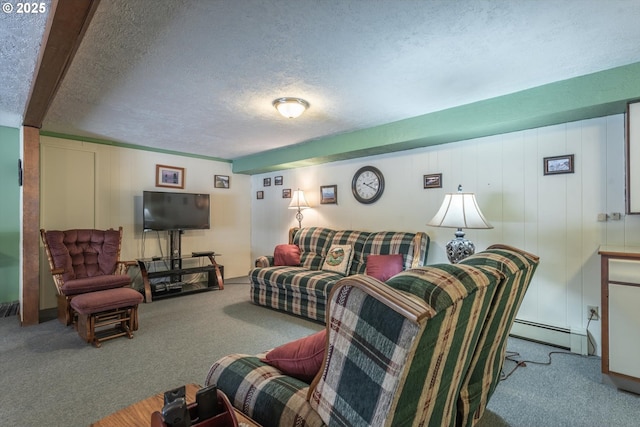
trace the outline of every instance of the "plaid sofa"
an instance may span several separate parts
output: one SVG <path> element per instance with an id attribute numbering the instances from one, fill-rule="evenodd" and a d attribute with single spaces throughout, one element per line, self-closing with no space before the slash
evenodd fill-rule
<path id="1" fill-rule="evenodd" d="M 285 375 L 277 369 L 260 361 L 261 355 L 253 356 L 237 354 L 224 357 L 213 364 L 205 380 L 205 385 L 216 384 L 227 395 L 234 406 L 266 427 L 345 426 L 447 426 L 474 425 L 480 417 L 498 381 L 508 333 L 518 308 L 539 261 L 536 256 L 505 245 L 496 245 L 455 265 L 443 264 L 413 269 L 400 273 L 384 283 L 364 275 L 349 276 L 337 281 L 330 294 L 325 355 L 321 370 L 310 384 Z"/>
<path id="2" fill-rule="evenodd" d="M 347 275 L 365 274 L 367 256 L 371 254 L 402 254 L 405 270 L 425 265 L 429 246 L 429 237 L 424 233 L 392 232 L 388 231 L 372 232 L 349 230 L 338 231 L 320 227 L 290 229 L 290 244 L 295 244 L 300 248 L 301 266 L 273 266 L 273 256 L 264 256 L 256 259 L 256 267 L 249 272 L 251 284 L 250 298 L 256 304 L 280 310 L 320 322 L 325 322 L 327 298 L 334 284 L 346 275 L 321 269 L 330 247 L 335 244 L 352 246 L 354 251 L 353 260 Z"/>

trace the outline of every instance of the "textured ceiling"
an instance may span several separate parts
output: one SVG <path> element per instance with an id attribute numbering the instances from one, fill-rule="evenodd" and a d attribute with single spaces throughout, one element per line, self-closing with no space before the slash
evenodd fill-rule
<path id="1" fill-rule="evenodd" d="M 492 0 L 488 1 L 350 0 L 249 0 L 237 1 L 101 0 L 90 26 L 43 123 L 42 131 L 94 138 L 227 159 L 233 159 L 264 151 L 384 124 L 640 61 L 639 0 Z M 19 17 L 15 14 L 1 14 L 0 36 L 13 42 L 0 45 L 0 63 L 3 81 L 0 91 L 0 125 L 19 127 L 44 26 L 44 17 Z M 280 117 L 270 103 L 281 96 L 301 96 L 312 105 L 304 115 L 294 120 Z"/>
<path id="2" fill-rule="evenodd" d="M 0 125 L 17 128 L 22 125 L 26 105 L 28 100 L 32 79 L 38 56 L 48 14 L 50 7 L 50 0 L 42 1 L 45 7 L 45 13 L 31 14 L 18 13 L 12 2 L 2 1 L 2 9 L 0 13 Z"/>

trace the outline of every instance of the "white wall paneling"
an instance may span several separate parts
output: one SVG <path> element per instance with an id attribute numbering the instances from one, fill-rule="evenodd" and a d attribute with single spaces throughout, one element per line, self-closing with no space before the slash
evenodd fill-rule
<path id="1" fill-rule="evenodd" d="M 187 254 L 193 251 L 214 250 L 223 255 L 216 260 L 224 266 L 226 278 L 245 276 L 252 263 L 250 252 L 250 202 L 251 182 L 249 176 L 232 174 L 230 163 L 118 147 L 49 137 L 41 137 L 43 174 L 41 209 L 42 226 L 49 229 L 61 229 L 85 227 L 106 228 L 122 226 L 124 230 L 121 259 L 130 260 L 144 256 L 149 257 L 168 253 L 168 237 L 166 232 L 146 232 L 143 239 L 142 224 L 142 194 L 143 190 L 203 193 L 209 193 L 211 198 L 211 230 L 185 230 L 182 239 L 182 253 Z M 177 190 L 155 187 L 155 164 L 163 164 L 185 168 L 185 190 Z M 75 212 L 79 205 L 74 200 L 90 201 L 94 208 L 89 222 L 72 220 L 60 209 L 58 195 L 52 198 L 51 194 L 65 194 L 66 211 Z M 214 174 L 230 176 L 231 184 L 229 189 L 214 188 Z M 91 168 L 87 170 L 89 159 L 84 163 L 69 163 L 74 153 L 84 153 L 91 158 Z M 50 276 L 45 264 L 41 264 L 41 276 Z M 41 307 L 56 306 L 54 299 Z M 53 178 L 62 184 L 53 186 Z M 83 184 L 82 192 L 74 187 Z"/>
<path id="2" fill-rule="evenodd" d="M 518 315 L 523 320 L 563 328 L 585 329 L 587 325 L 586 305 L 599 305 L 599 260 L 597 253 L 598 245 L 640 245 L 640 217 L 623 215 L 620 221 L 597 222 L 598 213 L 624 212 L 624 115 L 615 115 L 408 151 L 252 176 L 252 257 L 272 253 L 275 245 L 286 241 L 288 228 L 297 224 L 294 213 L 273 189 L 302 187 L 313 208 L 304 211 L 303 226 L 322 226 L 341 229 L 426 231 L 432 239 L 428 260 L 429 264 L 447 262 L 444 246 L 453 236 L 454 230 L 429 227 L 425 224 L 436 212 L 445 193 L 455 191 L 461 183 L 464 191 L 474 192 L 485 215 L 495 228 L 490 230 L 466 230 L 467 236 L 481 250 L 494 243 L 507 243 L 539 255 L 541 262 Z M 355 170 L 364 165 L 377 166 L 385 176 L 385 192 L 379 201 L 370 205 L 360 205 L 351 194 L 350 184 Z M 575 154 L 575 173 L 543 176 L 543 157 Z M 338 184 L 338 205 L 319 205 L 319 186 Z M 423 189 L 422 176 L 431 173 L 443 173 L 443 189 Z M 284 186 L 262 187 L 262 178 L 284 175 Z M 592 322 L 588 327 L 599 353 L 600 323 Z M 265 200 L 255 200 L 257 190 L 265 191 Z"/>

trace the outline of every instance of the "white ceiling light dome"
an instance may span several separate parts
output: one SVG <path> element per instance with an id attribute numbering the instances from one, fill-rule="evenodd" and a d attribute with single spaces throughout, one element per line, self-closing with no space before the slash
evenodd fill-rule
<path id="1" fill-rule="evenodd" d="M 294 97 L 283 97 L 274 100 L 272 104 L 280 113 L 282 115 L 287 118 L 297 118 L 310 106 L 308 102 L 303 99 Z"/>

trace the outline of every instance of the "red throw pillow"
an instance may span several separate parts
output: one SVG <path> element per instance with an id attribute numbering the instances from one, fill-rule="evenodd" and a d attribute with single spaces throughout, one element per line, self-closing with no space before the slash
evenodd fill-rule
<path id="1" fill-rule="evenodd" d="M 269 351 L 261 361 L 275 367 L 281 371 L 286 375 L 297 378 L 305 382 L 310 383 L 319 371 L 321 367 L 325 350 L 326 329 L 303 338 L 288 343 Z"/>
<path id="2" fill-rule="evenodd" d="M 393 276 L 403 271 L 403 256 L 400 254 L 394 254 L 392 255 L 368 255 L 366 261 L 366 274 L 384 282 Z"/>
<path id="3" fill-rule="evenodd" d="M 274 252 L 274 266 L 300 266 L 300 248 L 296 245 L 282 244 L 276 246 Z"/>

